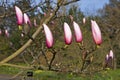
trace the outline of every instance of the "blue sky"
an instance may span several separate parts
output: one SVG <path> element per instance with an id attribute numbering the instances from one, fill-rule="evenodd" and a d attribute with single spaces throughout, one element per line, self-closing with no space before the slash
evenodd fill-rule
<path id="1" fill-rule="evenodd" d="M 104 5 L 109 3 L 109 0 L 80 0 L 78 3 L 78 5 L 82 12 L 86 15 L 96 15 L 98 13 L 96 13 L 98 9 L 102 9 L 104 6 Z M 35 0 L 36 2 L 37 3 L 39 2 L 37 1 L 41 1 L 41 0 Z M 10 2 L 15 0 L 9 0 Z M 57 0 L 52 0 L 55 1 Z M 45 0 L 42 0 L 43 1 Z"/>
<path id="2" fill-rule="evenodd" d="M 87 14 L 92 15 L 96 15 L 98 13 L 96 13 L 98 9 L 102 9 L 105 5 L 106 4 L 110 3 L 109 2 L 109 0 L 80 0 L 82 1 L 78 1 L 80 2 L 78 3 L 80 8 L 83 13 L 84 11 L 84 14 L 89 15 Z"/>

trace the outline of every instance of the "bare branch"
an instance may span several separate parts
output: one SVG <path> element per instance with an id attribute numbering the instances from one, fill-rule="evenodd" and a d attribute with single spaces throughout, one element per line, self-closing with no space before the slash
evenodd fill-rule
<path id="1" fill-rule="evenodd" d="M 79 1 L 81 0 L 74 0 L 67 2 L 62 5 L 65 6 L 75 2 Z"/>
<path id="2" fill-rule="evenodd" d="M 24 69 L 32 69 L 34 67 L 30 67 L 18 65 L 6 63 L 1 63 L 3 64 L 0 64 L 1 65 L 14 67 Z"/>
<path id="3" fill-rule="evenodd" d="M 44 4 L 45 3 L 39 3 L 39 4 L 35 6 L 24 11 L 22 12 L 24 13 L 29 12 L 34 10 L 38 7 Z M 1 18 L 7 17 L 15 15 L 15 13 L 11 13 L 13 14 L 5 14 L 1 16 L 0 17 Z"/>
<path id="4" fill-rule="evenodd" d="M 33 42 L 30 38 L 23 46 L 11 55 L 6 58 L 0 62 L 0 63 L 5 63 L 9 61 L 17 56 L 23 52 L 26 48 L 30 46 L 30 44 Z M 36 37 L 41 31 L 43 27 L 42 26 L 43 23 L 47 24 L 55 15 L 55 14 L 59 9 L 61 7 L 56 7 L 52 15 L 49 15 L 49 12 L 48 15 L 48 16 L 38 28 L 34 34 L 32 36 L 33 39 L 37 38 Z M 63 5 L 62 4 L 62 0 L 60 0 L 58 3 L 59 6 Z M 3 64 L 0 64 L 0 65 L 1 66 Z"/>

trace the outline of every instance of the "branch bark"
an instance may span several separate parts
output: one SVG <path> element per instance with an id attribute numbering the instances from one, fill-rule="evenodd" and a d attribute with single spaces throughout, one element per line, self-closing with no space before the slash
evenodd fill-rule
<path id="1" fill-rule="evenodd" d="M 30 38 L 23 46 L 11 55 L 4 59 L 0 62 L 0 66 L 3 64 L 1 63 L 5 63 L 9 61 L 14 58 L 21 53 L 28 47 L 29 47 L 32 42 L 32 40 Z M 43 23 L 47 24 L 52 18 L 52 16 L 53 18 L 55 14 L 59 9 L 59 7 L 56 7 L 56 8 L 52 15 L 49 16 L 45 19 Z M 42 24 L 41 24 L 36 31 L 32 36 L 33 39 L 37 38 L 36 37 L 41 31 L 43 27 L 42 28 Z M 61 1 L 63 0 L 59 1 L 59 3 L 57 4 L 61 5 Z M 49 13 L 47 14 L 49 15 Z"/>
<path id="2" fill-rule="evenodd" d="M 27 69 L 33 69 L 33 67 L 30 67 L 18 65 L 6 63 L 2 63 L 2 65 L 6 66 L 17 67 L 15 68 Z M 0 63 L 0 65 L 1 65 L 1 64 Z"/>
<path id="3" fill-rule="evenodd" d="M 81 0 L 73 0 L 68 2 L 67 2 L 62 5 L 65 6 L 72 3 L 79 1 Z"/>
<path id="4" fill-rule="evenodd" d="M 63 4 L 64 0 L 58 0 L 57 5 L 58 5 L 53 12 L 51 16 L 50 14 L 49 16 L 49 11 L 47 15 L 48 15 L 46 18 L 46 20 L 45 18 L 43 22 L 41 25 L 40 23 L 40 25 L 36 31 L 35 33 L 34 31 L 34 35 L 33 33 L 32 37 L 34 40 L 41 31 L 43 27 L 42 26 L 43 23 L 45 23 L 46 24 L 54 17 L 56 13 L 59 9 L 61 6 L 67 5 L 74 2 L 78 1 L 80 0 L 74 0 L 69 3 L 65 4 L 64 3 Z M 30 46 L 33 41 L 30 39 L 23 45 L 23 46 L 11 55 L 4 59 L 0 62 L 0 66 L 2 66 L 5 62 L 7 65 L 7 62 L 11 60 L 23 52 L 26 48 Z"/>

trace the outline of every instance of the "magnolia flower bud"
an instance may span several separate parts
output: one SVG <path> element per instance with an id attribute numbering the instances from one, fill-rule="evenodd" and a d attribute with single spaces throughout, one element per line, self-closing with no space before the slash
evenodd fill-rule
<path id="1" fill-rule="evenodd" d="M 79 26 L 76 22 L 73 22 L 74 29 L 75 35 L 75 39 L 77 43 L 78 41 L 78 43 L 82 41 L 82 34 L 81 30 Z"/>
<path id="2" fill-rule="evenodd" d="M 2 34 L 2 30 L 0 28 L 0 36 Z"/>
<path id="3" fill-rule="evenodd" d="M 45 34 L 46 40 L 46 44 L 48 48 L 51 48 L 53 45 L 53 37 L 52 33 L 49 28 L 46 24 L 43 24 Z"/>
<path id="4" fill-rule="evenodd" d="M 109 59 L 109 55 L 107 54 L 105 59 L 108 60 Z"/>
<path id="5" fill-rule="evenodd" d="M 113 60 L 114 55 L 112 50 L 110 50 L 109 57 L 111 57 Z"/>
<path id="6" fill-rule="evenodd" d="M 83 24 L 87 23 L 86 22 L 86 18 L 83 18 Z"/>
<path id="7" fill-rule="evenodd" d="M 35 27 L 38 26 L 35 18 L 34 20 L 34 25 Z"/>
<path id="8" fill-rule="evenodd" d="M 26 24 L 30 24 L 28 25 L 32 26 L 31 23 L 31 22 L 27 14 L 25 12 L 24 14 L 24 23 Z"/>
<path id="9" fill-rule="evenodd" d="M 18 25 L 22 25 L 23 21 L 23 16 L 22 12 L 19 7 L 15 6 L 15 10 L 17 19 L 17 23 Z"/>
<path id="10" fill-rule="evenodd" d="M 9 33 L 7 29 L 5 29 L 5 33 L 6 37 L 9 37 Z"/>
<path id="11" fill-rule="evenodd" d="M 69 45 L 70 43 L 71 45 L 72 39 L 72 33 L 70 28 L 68 24 L 65 22 L 64 25 L 64 37 L 65 43 Z"/>
<path id="12" fill-rule="evenodd" d="M 97 45 L 100 45 L 102 42 L 102 38 L 100 29 L 97 23 L 96 22 L 96 21 L 91 20 L 92 33 L 93 37 L 94 40 Z"/>

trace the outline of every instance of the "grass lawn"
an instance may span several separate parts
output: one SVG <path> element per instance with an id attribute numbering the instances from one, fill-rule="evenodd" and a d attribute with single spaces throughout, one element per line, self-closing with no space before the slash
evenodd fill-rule
<path id="1" fill-rule="evenodd" d="M 67 73 L 57 72 L 49 71 L 45 71 L 39 70 L 33 71 L 33 76 L 35 79 L 36 80 L 120 80 L 120 69 L 116 69 L 118 70 L 111 70 L 103 71 L 96 73 L 94 73 L 90 75 L 80 74 Z M 10 67 L 5 66 L 1 66 L 0 69 L 0 74 L 9 74 L 13 75 L 19 72 L 20 70 L 21 72 L 21 69 Z M 27 72 L 26 70 L 25 73 Z"/>
<path id="2" fill-rule="evenodd" d="M 48 71 L 40 71 L 36 73 L 36 71 L 34 75 L 36 79 L 37 80 L 120 80 L 120 69 L 115 70 L 103 71 L 89 75 L 81 74 L 79 74 L 75 75 L 77 74 L 67 73 L 63 73 Z"/>

